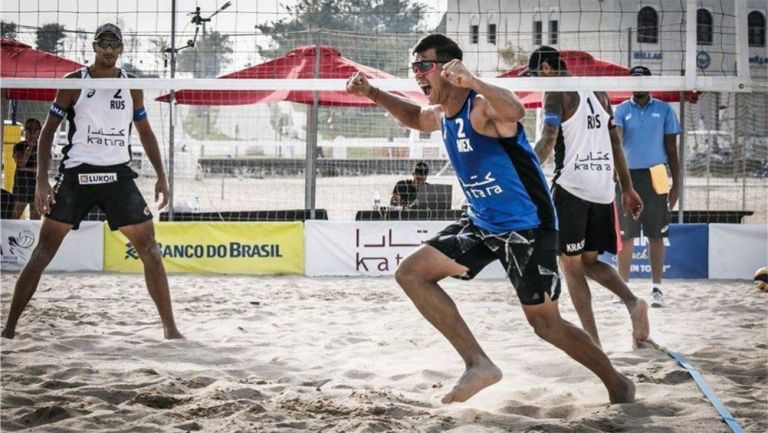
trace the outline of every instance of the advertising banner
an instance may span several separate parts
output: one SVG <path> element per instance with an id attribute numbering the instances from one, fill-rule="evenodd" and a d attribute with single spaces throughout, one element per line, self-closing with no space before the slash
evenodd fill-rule
<path id="1" fill-rule="evenodd" d="M 305 225 L 306 251 L 306 260 L 305 271 L 307 276 L 374 276 L 393 275 L 400 262 L 424 241 L 433 237 L 451 222 L 442 221 L 307 221 Z M 484 269 L 476 278 L 506 278 L 502 268 L 496 261 Z"/>
<path id="2" fill-rule="evenodd" d="M 757 269 L 768 266 L 768 225 L 762 224 L 709 224 L 709 277 L 713 279 L 752 279 Z"/>
<path id="3" fill-rule="evenodd" d="M 155 225 L 156 237 L 162 253 L 166 270 L 173 273 L 265 274 L 302 274 L 304 270 L 304 253 L 303 224 L 299 222 L 237 222 L 233 223 L 205 222 L 162 222 Z M 113 232 L 104 226 L 104 267 L 106 271 L 121 272 L 142 272 L 142 265 L 135 247 L 118 231 Z"/>
<path id="4" fill-rule="evenodd" d="M 670 224 L 669 237 L 664 239 L 666 247 L 663 278 L 708 278 L 708 250 L 709 246 L 708 237 L 709 230 L 706 224 Z M 648 242 L 644 236 L 635 239 L 633 251 L 633 260 L 630 267 L 630 278 L 651 278 L 650 253 Z M 616 256 L 607 253 L 600 256 L 601 260 L 616 266 Z"/>
<path id="5" fill-rule="evenodd" d="M 70 231 L 63 241 L 57 253 L 45 271 L 103 271 L 103 223 L 96 221 L 83 221 L 79 229 Z M 0 245 L 1 265 L 2 271 L 16 271 L 21 270 L 28 260 L 39 240 L 39 232 L 42 225 L 42 221 L 20 220 L 3 220 L 0 222 L 2 241 Z"/>

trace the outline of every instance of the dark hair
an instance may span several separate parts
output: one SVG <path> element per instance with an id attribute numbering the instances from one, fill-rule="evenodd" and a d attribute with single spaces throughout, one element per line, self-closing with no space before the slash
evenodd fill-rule
<path id="1" fill-rule="evenodd" d="M 559 70 L 567 70 L 567 64 L 561 59 L 560 52 L 555 48 L 542 45 L 531 53 L 529 58 L 528 69 L 530 71 L 535 71 L 539 69 L 543 63 L 547 63 L 552 69 Z"/>
<path id="2" fill-rule="evenodd" d="M 425 162 L 421 161 L 416 163 L 414 167 L 413 172 L 414 175 L 423 176 L 427 176 L 429 173 L 429 168 L 428 166 Z"/>
<path id="3" fill-rule="evenodd" d="M 41 122 L 36 118 L 28 118 L 25 122 L 24 127 L 25 129 L 29 128 L 30 124 L 32 123 L 36 123 L 38 127 L 42 128 Z"/>
<path id="4" fill-rule="evenodd" d="M 450 60 L 457 59 L 462 60 L 463 56 L 463 52 L 459 47 L 456 42 L 444 35 L 440 34 L 431 34 L 422 38 L 418 41 L 413 49 L 412 54 L 422 53 L 430 49 L 434 49 L 437 57 L 440 60 Z"/>

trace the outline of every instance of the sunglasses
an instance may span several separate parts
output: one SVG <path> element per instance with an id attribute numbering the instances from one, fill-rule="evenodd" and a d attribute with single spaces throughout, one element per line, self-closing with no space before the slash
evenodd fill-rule
<path id="1" fill-rule="evenodd" d="M 100 48 L 105 49 L 112 47 L 111 48 L 116 50 L 121 48 L 124 46 L 123 45 L 122 41 L 117 40 L 113 40 L 101 39 L 100 40 L 96 40 L 95 42 Z"/>
<path id="2" fill-rule="evenodd" d="M 425 60 L 423 61 L 413 62 L 411 65 L 413 72 L 417 75 L 424 75 L 430 73 L 436 69 L 438 64 L 444 64 L 448 61 L 432 60 Z"/>
<path id="3" fill-rule="evenodd" d="M 41 130 L 41 128 L 37 127 L 34 127 L 30 128 L 25 128 L 26 131 L 31 132 L 40 132 Z"/>

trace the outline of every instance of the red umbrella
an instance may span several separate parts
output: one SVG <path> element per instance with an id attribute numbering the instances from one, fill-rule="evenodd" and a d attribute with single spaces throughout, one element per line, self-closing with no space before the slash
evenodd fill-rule
<path id="1" fill-rule="evenodd" d="M 387 73 L 355 62 L 342 56 L 337 49 L 327 46 L 319 46 L 320 58 L 318 77 L 314 76 L 316 53 L 316 46 L 301 46 L 290 51 L 283 56 L 273 60 L 219 77 L 221 79 L 309 79 L 313 78 L 330 79 L 346 79 L 358 72 L 363 72 L 367 78 L 386 79 L 397 78 Z M 197 105 L 239 105 L 288 101 L 309 104 L 313 103 L 312 91 L 281 90 L 276 91 L 220 90 L 182 90 L 175 93 L 174 100 L 180 104 Z M 375 106 L 369 99 L 351 95 L 343 91 L 318 91 L 318 104 L 329 106 Z M 426 105 L 427 98 L 420 92 L 401 92 L 406 96 Z M 169 95 L 161 95 L 157 101 L 169 102 Z"/>
<path id="2" fill-rule="evenodd" d="M 564 50 L 559 53 L 573 76 L 628 76 L 629 68 L 621 65 L 595 58 L 588 52 L 572 50 Z M 524 104 L 526 108 L 541 108 L 543 94 L 539 92 L 516 92 Z M 652 96 L 657 99 L 668 102 L 679 102 L 679 92 L 667 91 L 665 92 L 651 92 Z M 633 93 L 629 91 L 608 92 L 611 104 L 619 104 L 631 98 Z M 527 69 L 526 65 L 506 72 L 499 76 L 503 78 L 510 77 L 517 77 Z M 688 92 L 686 99 L 690 102 L 695 102 L 699 94 Z"/>
<path id="3" fill-rule="evenodd" d="M 34 49 L 27 45 L 13 40 L 4 39 L 0 41 L 0 77 L 5 78 L 61 78 L 67 74 L 83 67 L 83 65 L 65 58 L 39 50 Z M 8 89 L 6 94 L 8 99 L 23 100 L 52 101 L 55 97 L 56 89 Z"/>

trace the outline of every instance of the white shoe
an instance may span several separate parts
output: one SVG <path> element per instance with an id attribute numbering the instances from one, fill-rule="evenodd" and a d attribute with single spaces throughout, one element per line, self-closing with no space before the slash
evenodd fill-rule
<path id="1" fill-rule="evenodd" d="M 651 302 L 651 307 L 658 308 L 663 307 L 664 302 L 663 299 L 663 293 L 659 290 L 655 289 L 652 291 Z"/>

